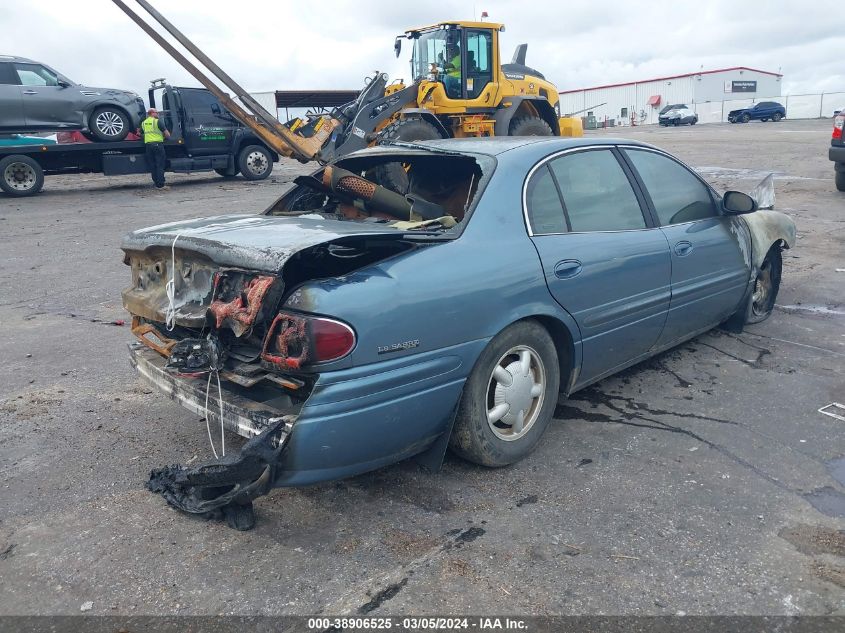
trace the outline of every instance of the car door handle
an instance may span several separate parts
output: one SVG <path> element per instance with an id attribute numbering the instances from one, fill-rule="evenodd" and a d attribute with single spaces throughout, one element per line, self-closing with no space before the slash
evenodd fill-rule
<path id="1" fill-rule="evenodd" d="M 577 260 L 564 260 L 557 263 L 554 268 L 554 273 L 557 278 L 564 279 L 575 277 L 582 271 L 582 263 Z"/>
<path id="2" fill-rule="evenodd" d="M 693 246 L 691 242 L 684 240 L 676 243 L 674 247 L 674 251 L 679 257 L 683 257 L 688 255 L 693 251 Z"/>
<path id="3" fill-rule="evenodd" d="M 25 90 L 27 91 L 23 91 L 22 94 L 29 95 L 33 95 L 38 94 L 38 92 L 33 90 Z"/>

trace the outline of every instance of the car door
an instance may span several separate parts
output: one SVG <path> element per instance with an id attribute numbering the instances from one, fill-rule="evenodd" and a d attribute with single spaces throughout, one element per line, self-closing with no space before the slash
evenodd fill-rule
<path id="1" fill-rule="evenodd" d="M 231 147 L 233 131 L 238 127 L 237 122 L 220 103 L 216 97 L 206 90 L 198 89 L 187 89 L 181 88 L 180 94 L 185 114 L 185 135 L 188 146 L 192 154 L 197 156 L 227 153 Z"/>
<path id="2" fill-rule="evenodd" d="M 25 131 L 25 120 L 23 111 L 21 91 L 16 74 L 11 63 L 7 62 L 0 62 L 0 129 L 11 131 Z"/>
<path id="3" fill-rule="evenodd" d="M 69 127 L 82 128 L 84 124 L 79 106 L 79 93 L 74 89 L 61 85 L 56 73 L 40 64 L 14 62 L 13 67 L 19 81 L 26 124 L 31 129 L 49 129 L 57 127 Z"/>
<path id="4" fill-rule="evenodd" d="M 647 201 L 669 244 L 671 259 L 671 303 L 666 324 L 658 344 L 663 345 L 718 325 L 736 310 L 744 294 L 750 276 L 749 249 L 746 233 L 737 225 L 738 219 L 720 214 L 719 207 L 710 188 L 696 175 L 680 162 L 658 151 L 642 148 L 625 148 L 623 152 L 641 182 Z"/>
<path id="5" fill-rule="evenodd" d="M 525 199 L 529 232 L 539 254 L 548 288 L 556 301 L 572 315 L 579 327 L 583 346 L 583 360 L 579 382 L 595 379 L 647 353 L 658 340 L 663 328 L 670 299 L 670 260 L 666 238 L 660 230 L 650 226 L 643 211 L 644 201 L 636 194 L 623 165 L 613 148 L 603 147 L 567 152 L 535 167 L 527 185 Z"/>

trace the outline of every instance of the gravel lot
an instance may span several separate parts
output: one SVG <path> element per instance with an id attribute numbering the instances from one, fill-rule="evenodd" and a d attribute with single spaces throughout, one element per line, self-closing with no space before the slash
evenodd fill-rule
<path id="1" fill-rule="evenodd" d="M 92 614 L 514 613 L 518 614 L 845 614 L 845 423 L 817 412 L 825 404 L 845 401 L 845 272 L 845 197 L 835 189 L 828 152 L 830 121 L 788 121 L 764 124 L 625 129 L 621 135 L 664 147 L 701 171 L 719 189 L 750 190 L 769 170 L 776 173 L 777 208 L 795 217 L 799 243 L 785 255 L 779 306 L 771 319 L 737 336 L 715 330 L 561 402 L 543 444 L 532 457 L 511 468 L 487 471 L 451 456 L 438 474 L 428 474 L 411 461 L 352 479 L 303 489 L 279 489 L 256 502 L 257 528 L 246 533 L 178 513 L 143 488 L 150 468 L 210 456 L 204 423 L 148 388 L 128 366 L 125 344 L 131 339 L 119 298 L 128 277 L 118 246 L 121 235 L 133 228 L 196 216 L 262 210 L 304 169 L 294 162 L 277 165 L 271 179 L 258 184 L 206 175 L 168 176 L 173 189 L 156 193 L 146 177 L 48 177 L 43 194 L 27 199 L 0 198 L 0 430 L 0 614 L 74 614 L 89 600 Z"/>

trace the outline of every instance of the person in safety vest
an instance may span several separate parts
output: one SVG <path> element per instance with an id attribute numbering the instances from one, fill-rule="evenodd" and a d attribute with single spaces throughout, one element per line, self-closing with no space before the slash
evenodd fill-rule
<path id="1" fill-rule="evenodd" d="M 154 184 L 157 189 L 165 189 L 165 180 L 164 173 L 166 157 L 163 143 L 166 138 L 170 138 L 170 133 L 159 118 L 158 111 L 154 108 L 149 108 L 148 117 L 141 122 L 140 129 L 145 146 L 146 161 Z"/>
<path id="2" fill-rule="evenodd" d="M 445 79 L 445 88 L 448 97 L 455 99 L 461 97 L 461 55 L 459 46 L 455 45 L 449 47 L 447 57 L 448 62 L 445 67 L 446 72 Z"/>

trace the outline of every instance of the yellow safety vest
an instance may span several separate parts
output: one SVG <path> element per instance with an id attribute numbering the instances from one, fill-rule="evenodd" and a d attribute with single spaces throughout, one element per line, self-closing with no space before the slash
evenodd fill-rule
<path id="1" fill-rule="evenodd" d="M 446 74 L 452 77 L 460 78 L 461 74 L 461 60 L 460 55 L 456 55 L 451 61 L 453 68 Z"/>
<path id="2" fill-rule="evenodd" d="M 152 117 L 148 117 L 141 123 L 141 127 L 143 134 L 144 143 L 163 142 L 164 140 L 164 136 L 162 132 L 159 128 L 159 119 Z"/>

